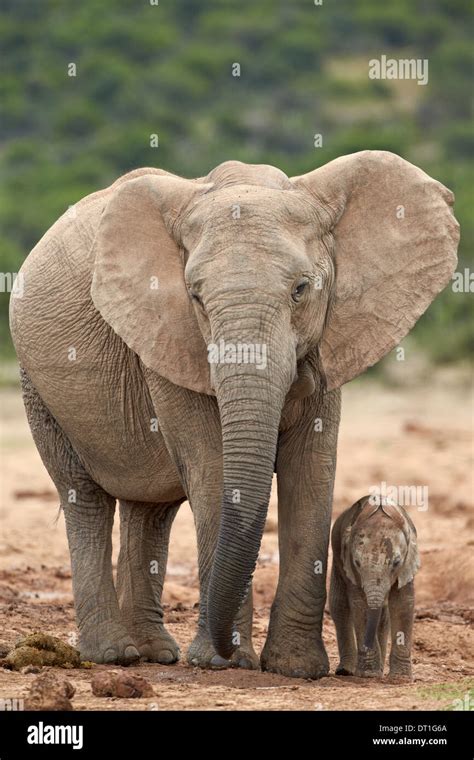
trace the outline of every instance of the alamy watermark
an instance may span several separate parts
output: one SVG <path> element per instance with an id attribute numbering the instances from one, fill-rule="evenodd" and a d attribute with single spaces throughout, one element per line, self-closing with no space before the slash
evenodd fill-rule
<path id="1" fill-rule="evenodd" d="M 0 272 L 0 292 L 10 292 L 12 297 L 23 297 L 24 293 L 24 275 L 22 272 L 18 273 L 12 272 Z"/>
<path id="2" fill-rule="evenodd" d="M 452 278 L 452 291 L 455 293 L 470 293 L 474 292 L 474 273 L 466 266 L 463 271 L 458 271 L 453 273 Z"/>
<path id="3" fill-rule="evenodd" d="M 11 698 L 0 698 L 0 712 L 9 711 L 24 711 L 24 699 L 20 697 L 13 697 Z"/>
<path id="4" fill-rule="evenodd" d="M 416 507 L 419 512 L 428 511 L 428 485 L 391 485 L 383 481 L 380 484 L 369 486 L 369 503 L 373 505 L 378 505 L 386 503 L 395 506 L 410 507 L 408 506 Z"/>
<path id="5" fill-rule="evenodd" d="M 31 745 L 72 745 L 72 750 L 79 750 L 83 748 L 83 725 L 49 725 L 41 721 L 36 724 L 33 724 L 28 727 L 27 739 L 27 743 Z"/>
<path id="6" fill-rule="evenodd" d="M 267 349 L 266 344 L 250 343 L 235 343 L 227 342 L 222 339 L 217 343 L 210 343 L 207 348 L 208 354 L 208 362 L 211 364 L 254 364 L 258 370 L 264 370 L 267 366 Z"/>
<path id="7" fill-rule="evenodd" d="M 412 80 L 416 80 L 418 85 L 424 85 L 428 84 L 428 59 L 395 59 L 389 58 L 385 55 L 381 55 L 380 59 L 371 59 L 369 62 L 369 69 L 368 73 L 369 79 Z"/>

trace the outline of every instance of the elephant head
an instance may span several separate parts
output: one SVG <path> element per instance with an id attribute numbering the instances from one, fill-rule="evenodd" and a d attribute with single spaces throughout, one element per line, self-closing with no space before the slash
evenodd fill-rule
<path id="1" fill-rule="evenodd" d="M 368 611 L 364 645 L 369 649 L 372 649 L 383 606 L 394 583 L 400 588 L 412 581 L 420 566 L 415 526 L 405 510 L 401 507 L 384 500 L 365 497 L 359 501 L 354 520 L 344 531 L 341 546 L 343 567 L 348 580 L 363 589 L 367 601 Z"/>
<path id="2" fill-rule="evenodd" d="M 170 176 L 145 175 L 118 185 L 105 206 L 94 247 L 95 265 L 91 294 L 97 310 L 146 366 L 176 384 L 198 393 L 215 394 L 220 412 L 223 446 L 223 488 L 221 524 L 208 598 L 209 627 L 217 652 L 226 658 L 231 655 L 233 623 L 248 588 L 255 567 L 269 500 L 281 413 L 286 398 L 311 393 L 315 386 L 306 357 L 317 357 L 324 388 L 334 390 L 376 362 L 400 341 L 451 277 L 456 263 L 457 224 L 451 212 L 452 194 L 440 184 L 394 154 L 368 151 L 341 158 L 308 174 L 290 179 L 275 167 L 228 161 L 199 181 Z"/>

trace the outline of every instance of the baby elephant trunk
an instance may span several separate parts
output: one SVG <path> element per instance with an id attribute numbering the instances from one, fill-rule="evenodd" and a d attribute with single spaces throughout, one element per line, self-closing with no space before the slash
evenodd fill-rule
<path id="1" fill-rule="evenodd" d="M 382 606 L 375 608 L 369 608 L 367 614 L 366 628 L 365 630 L 364 647 L 370 650 L 374 649 L 374 643 L 382 612 Z"/>

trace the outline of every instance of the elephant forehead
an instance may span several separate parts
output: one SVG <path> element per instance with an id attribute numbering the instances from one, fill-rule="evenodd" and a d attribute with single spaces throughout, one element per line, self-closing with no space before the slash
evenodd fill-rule
<path id="1" fill-rule="evenodd" d="M 403 550 L 406 543 L 403 532 L 391 521 L 386 516 L 382 516 L 378 519 L 372 518 L 364 523 L 354 536 L 354 545 L 357 550 L 362 553 L 373 558 L 377 555 L 383 555 L 391 559 L 396 550 Z"/>
<path id="2" fill-rule="evenodd" d="M 273 229 L 290 225 L 307 226 L 309 232 L 313 228 L 314 220 L 307 205 L 303 203 L 300 195 L 297 191 L 265 188 L 248 185 L 238 185 L 202 194 L 186 218 L 184 229 L 200 228 L 207 231 L 222 228 L 232 227 L 236 230 L 253 229 L 259 233 L 269 227 Z"/>

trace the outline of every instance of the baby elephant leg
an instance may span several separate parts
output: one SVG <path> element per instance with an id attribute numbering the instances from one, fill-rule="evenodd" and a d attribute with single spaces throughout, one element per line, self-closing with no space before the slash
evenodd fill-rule
<path id="1" fill-rule="evenodd" d="M 180 503 L 176 504 L 158 504 L 120 501 L 121 546 L 118 563 L 117 588 L 123 618 L 143 658 L 150 661 L 171 664 L 179 659 L 179 647 L 163 625 L 163 613 L 161 598 L 167 562 L 169 538 L 172 524 Z"/>
<path id="2" fill-rule="evenodd" d="M 111 557 L 112 547 L 111 537 L 115 507 L 115 500 L 93 481 L 80 462 L 68 439 L 45 405 L 24 371 L 22 371 L 22 382 L 24 401 L 28 419 L 36 445 L 43 461 L 57 489 L 65 517 L 72 569 L 72 581 L 77 624 L 79 629 L 79 646 L 82 659 L 102 663 L 112 663 L 128 664 L 139 659 L 139 654 L 129 633 L 123 624 L 113 581 Z"/>
<path id="3" fill-rule="evenodd" d="M 356 670 L 357 658 L 357 652 L 355 643 L 353 622 L 346 585 L 337 567 L 333 566 L 331 577 L 329 601 L 331 615 L 336 628 L 337 639 L 339 654 L 339 663 L 336 669 L 336 675 L 344 676 L 349 675 L 354 675 Z"/>
<path id="4" fill-rule="evenodd" d="M 391 631 L 391 648 L 389 662 L 389 677 L 402 680 L 412 680 L 412 672 L 411 656 L 412 644 L 412 637 L 414 614 L 414 584 L 411 582 L 399 589 L 396 585 L 392 587 L 389 597 L 389 604 Z"/>

